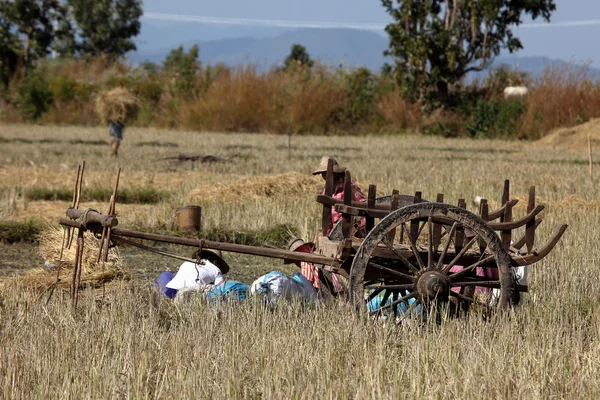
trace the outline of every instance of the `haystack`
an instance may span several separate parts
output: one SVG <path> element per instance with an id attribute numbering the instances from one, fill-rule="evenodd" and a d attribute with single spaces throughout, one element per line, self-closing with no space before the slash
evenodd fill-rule
<path id="1" fill-rule="evenodd" d="M 57 286 L 65 289 L 71 287 L 73 269 L 75 260 L 76 238 L 74 238 L 71 249 L 64 249 L 61 257 L 61 249 L 64 231 L 52 228 L 41 233 L 38 250 L 44 259 L 50 262 L 52 269 L 40 268 L 32 270 L 25 274 L 11 278 L 24 286 L 34 290 L 45 290 L 56 284 L 57 272 L 60 279 Z M 128 280 L 129 276 L 120 257 L 116 248 L 109 249 L 108 262 L 96 263 L 101 241 L 88 233 L 84 237 L 84 249 L 82 263 L 81 283 L 82 287 L 89 287 L 93 288 L 100 287 L 105 283 L 115 280 Z"/>
<path id="2" fill-rule="evenodd" d="M 193 190 L 188 195 L 186 200 L 190 203 L 203 203 L 217 200 L 225 202 L 251 198 L 255 199 L 294 195 L 301 196 L 312 195 L 322 190 L 323 185 L 323 181 L 321 177 L 295 172 L 284 173 L 284 174 L 246 178 L 229 184 L 222 184 L 202 186 Z"/>
<path id="3" fill-rule="evenodd" d="M 583 209 L 596 209 L 600 208 L 600 200 L 587 200 L 577 196 L 573 195 L 564 198 L 552 204 L 558 208 Z"/>
<path id="4" fill-rule="evenodd" d="M 97 113 L 104 123 L 111 121 L 119 121 L 124 124 L 136 118 L 139 108 L 139 104 L 138 99 L 125 88 L 116 88 L 112 90 L 100 92 L 96 98 L 95 109 Z"/>
<path id="5" fill-rule="evenodd" d="M 591 136 L 592 145 L 595 149 L 600 142 L 600 118 L 596 118 L 582 124 L 571 127 L 558 128 L 535 142 L 536 145 L 555 148 L 560 148 L 572 151 L 587 151 L 588 147 L 588 135 Z"/>

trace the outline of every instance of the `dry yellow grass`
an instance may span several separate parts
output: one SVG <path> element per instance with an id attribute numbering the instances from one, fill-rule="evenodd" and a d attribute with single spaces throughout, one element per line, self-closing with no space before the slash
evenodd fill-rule
<path id="1" fill-rule="evenodd" d="M 248 178 L 235 181 L 229 184 L 218 184 L 202 186 L 191 191 L 187 196 L 188 203 L 202 203 L 214 201 L 220 201 L 225 202 L 238 201 L 242 199 L 256 199 L 286 196 L 301 197 L 309 197 L 319 192 L 319 188 L 323 185 L 323 181 L 321 177 L 298 173 L 299 172 L 289 172 L 287 173 L 269 176 L 261 176 Z"/>
<path id="2" fill-rule="evenodd" d="M 592 209 L 596 209 L 600 208 L 600 200 L 587 200 L 582 198 L 578 196 L 572 195 L 565 198 L 552 204 L 555 208 L 569 209 L 567 208 L 578 209 L 584 211 Z"/>
<path id="3" fill-rule="evenodd" d="M 122 147 L 124 157 L 115 162 L 92 146 L 79 145 L 73 149 L 88 162 L 86 176 L 99 182 L 102 171 L 110 182 L 117 163 L 123 167 L 122 186 L 141 184 L 171 190 L 175 197 L 155 206 L 117 205 L 121 226 L 153 230 L 173 223 L 175 207 L 184 205 L 191 190 L 216 184 L 224 186 L 242 179 L 295 171 L 308 177 L 322 155 L 332 155 L 351 170 L 364 191 L 368 182 L 378 184 L 378 193 L 422 191 L 427 200 L 444 191 L 448 204 L 479 195 L 498 203 L 505 177 L 511 179 L 511 191 L 521 200 L 517 214 L 523 212 L 529 185 L 536 185 L 540 203 L 549 205 L 535 241 L 541 245 L 559 224 L 568 223 L 570 227 L 554 252 L 530 269 L 530 292 L 514 313 L 486 322 L 475 319 L 449 321 L 439 326 L 408 325 L 397 328 L 372 322 L 340 305 L 321 305 L 309 310 L 286 306 L 273 314 L 247 303 L 240 308 L 207 308 L 202 302 L 185 309 L 153 299 L 152 282 L 135 280 L 122 287 L 116 282 L 111 303 L 98 304 L 92 296 L 83 296 L 77 312 L 70 312 L 68 296 L 55 296 L 47 306 L 17 284 L 0 292 L 0 396 L 7 398 L 106 397 L 257 398 L 507 398 L 595 398 L 599 395 L 600 336 L 600 288 L 597 283 L 600 231 L 596 227 L 600 214 L 597 185 L 587 174 L 586 155 L 515 142 L 455 140 L 413 136 L 365 137 L 292 137 L 292 159 L 288 159 L 287 139 L 272 135 L 207 134 L 131 129 Z M 299 194 L 257 198 L 247 195 L 233 202 L 203 204 L 203 223 L 206 228 L 260 229 L 284 222 L 298 228 L 304 238 L 311 238 L 319 224 L 321 209 L 309 192 Z M 64 164 L 75 174 L 77 161 L 59 143 L 2 143 L 7 150 L 0 155 L 0 167 L 26 170 L 37 168 L 61 172 Z M 45 139 L 104 138 L 106 130 L 59 127 L 5 126 L 1 135 L 6 138 Z M 159 163 L 156 158 L 175 155 L 183 150 L 232 158 L 233 163 L 191 166 Z M 258 268 L 249 258 L 231 265 L 249 275 Z M 174 142 L 178 147 L 136 147 L 136 142 Z M 0 187 L 10 189 L 19 184 L 9 174 L 0 176 Z M 46 210 L 61 217 L 67 201 Z M 7 219 L 25 215 L 19 203 L 17 209 L 6 214 Z M 37 201 L 22 205 L 34 213 Z M 278 268 L 275 263 L 260 268 Z M 153 183 L 143 176 L 157 177 Z"/>
<path id="4" fill-rule="evenodd" d="M 16 203 L 9 215 L 7 219 L 22 221 L 33 219 L 45 222 L 52 225 L 56 225 L 59 218 L 64 217 L 66 209 L 70 207 L 72 203 L 65 201 L 35 201 L 25 202 L 21 201 Z M 117 204 L 117 216 L 120 223 L 129 224 L 133 223 L 138 218 L 145 213 L 151 212 L 155 209 L 161 207 L 154 205 L 125 204 Z M 80 204 L 80 209 L 92 208 L 106 213 L 108 209 L 108 204 L 101 202 L 85 202 Z"/>

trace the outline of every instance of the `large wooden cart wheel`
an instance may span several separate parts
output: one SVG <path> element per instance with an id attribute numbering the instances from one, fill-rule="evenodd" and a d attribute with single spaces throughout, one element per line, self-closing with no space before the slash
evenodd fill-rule
<path id="1" fill-rule="evenodd" d="M 396 316 L 404 318 L 416 312 L 421 314 L 435 306 L 438 310 L 441 303 L 450 306 L 461 304 L 467 308 L 475 303 L 490 308 L 491 302 L 479 300 L 474 294 L 476 287 L 499 294 L 492 307 L 504 308 L 513 303 L 518 296 L 515 279 L 512 270 L 510 257 L 498 235 L 481 218 L 465 209 L 441 203 L 421 203 L 403 207 L 391 213 L 380 221 L 368 234 L 359 248 L 351 265 L 349 287 L 350 303 L 365 308 L 365 303 L 377 298 L 381 299 L 376 309 L 369 309 L 371 315 L 393 312 Z"/>

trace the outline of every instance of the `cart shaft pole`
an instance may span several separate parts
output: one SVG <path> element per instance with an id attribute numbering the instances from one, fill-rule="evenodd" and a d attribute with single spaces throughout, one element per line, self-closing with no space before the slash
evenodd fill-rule
<path id="1" fill-rule="evenodd" d="M 201 247 L 205 249 L 217 250 L 272 258 L 284 259 L 292 261 L 301 261 L 338 267 L 341 265 L 341 261 L 337 259 L 316 254 L 297 252 L 280 249 L 268 248 L 219 242 L 192 238 L 175 237 L 164 235 L 152 234 L 115 228 L 111 230 L 113 236 L 118 236 L 142 239 L 193 247 Z"/>

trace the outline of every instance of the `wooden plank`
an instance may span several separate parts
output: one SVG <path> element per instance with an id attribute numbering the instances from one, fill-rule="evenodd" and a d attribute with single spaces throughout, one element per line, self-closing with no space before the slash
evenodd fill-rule
<path id="1" fill-rule="evenodd" d="M 417 220 L 413 220 L 410 222 L 409 233 L 414 242 L 416 242 L 418 237 L 417 237 L 419 233 L 419 221 Z M 422 194 L 422 192 L 418 191 L 416 192 L 415 193 L 415 204 L 421 202 Z"/>
<path id="2" fill-rule="evenodd" d="M 329 196 L 323 195 L 317 195 L 315 199 L 318 203 L 330 206 L 330 207 L 334 206 L 338 204 L 344 204 L 344 200 L 335 199 Z M 390 204 L 384 204 L 376 203 L 374 209 L 381 211 L 387 211 L 386 216 L 390 211 Z M 358 208 L 369 208 L 367 202 L 361 201 L 352 201 L 352 206 Z M 413 196 L 400 195 L 400 200 L 403 200 L 404 203 L 408 203 L 413 204 L 414 200 Z"/>
<path id="3" fill-rule="evenodd" d="M 376 203 L 374 207 L 369 207 L 367 202 L 362 202 L 352 201 L 352 207 L 363 209 L 371 209 L 380 211 L 379 215 L 383 216 L 374 218 L 382 218 L 388 214 L 389 214 L 391 208 L 390 204 L 380 204 Z M 331 206 L 332 207 L 338 204 L 344 204 L 343 200 L 339 200 L 325 195 L 317 195 L 315 199 L 318 203 Z M 489 222 L 499 218 L 504 215 L 506 207 L 505 205 L 500 208 L 489 212 Z M 415 200 L 414 196 L 401 194 L 399 197 L 399 203 L 403 206 L 414 204 Z M 518 203 L 518 199 L 513 199 L 506 204 L 513 206 Z M 423 202 L 422 198 L 419 202 Z"/>
<path id="4" fill-rule="evenodd" d="M 510 198 L 509 194 L 510 190 L 510 182 L 507 178 L 504 183 L 504 187 L 503 192 L 501 204 L 504 205 L 509 202 Z"/>
<path id="5" fill-rule="evenodd" d="M 77 220 L 73 220 L 65 218 L 59 218 L 58 222 L 59 222 L 60 225 L 69 227 L 70 228 L 74 228 L 86 230 L 84 226 L 81 222 Z M 98 232 L 102 232 L 102 227 L 100 224 L 93 228 L 98 228 Z M 91 230 L 95 231 L 94 229 Z"/>
<path id="6" fill-rule="evenodd" d="M 510 193 L 510 184 L 509 180 L 505 180 L 503 193 L 502 198 L 502 204 L 506 206 L 504 214 L 501 218 L 501 223 L 508 223 L 512 221 L 512 207 L 508 205 Z M 508 229 L 504 229 L 501 233 L 501 237 L 504 247 L 508 250 L 511 245 L 511 236 L 512 230 Z"/>
<path id="7" fill-rule="evenodd" d="M 352 201 L 354 196 L 353 189 L 351 182 L 351 175 L 350 171 L 346 170 L 345 172 L 344 189 L 344 195 L 343 199 L 346 206 L 352 206 Z M 343 213 L 342 218 L 342 233 L 344 238 L 348 239 L 352 236 L 353 220 L 353 215 L 349 213 Z"/>
<path id="8" fill-rule="evenodd" d="M 368 190 L 367 206 L 370 210 L 375 208 L 376 200 L 376 185 L 370 184 Z M 370 232 L 373 229 L 375 220 L 372 216 L 367 216 L 365 222 L 366 233 Z"/>
<path id="9" fill-rule="evenodd" d="M 67 217 L 74 219 L 79 219 L 84 218 L 85 220 L 81 222 L 85 225 L 90 224 L 99 224 L 106 227 L 114 227 L 118 225 L 118 221 L 116 217 L 111 216 L 102 214 L 97 211 L 90 209 L 83 210 L 81 209 L 68 208 L 66 212 Z"/>
<path id="10" fill-rule="evenodd" d="M 480 216 L 483 221 L 488 221 L 489 208 L 488 204 L 487 199 L 481 199 L 480 206 Z M 478 242 L 479 250 L 480 248 L 480 254 L 484 252 L 487 246 L 486 241 L 482 238 L 480 238 Z"/>
<path id="11" fill-rule="evenodd" d="M 271 258 L 284 259 L 292 261 L 303 261 L 318 264 L 329 265 L 335 267 L 339 267 L 342 262 L 341 260 L 316 254 L 296 252 L 280 249 L 268 248 L 236 244 L 218 242 L 200 239 L 179 237 L 146 233 L 114 228 L 111 235 L 117 236 L 128 237 L 187 246 L 215 250 L 266 257 Z"/>
<path id="12" fill-rule="evenodd" d="M 464 246 L 465 237 L 465 233 L 464 228 L 462 225 L 458 225 L 455 232 L 454 242 L 454 246 L 456 254 L 460 253 Z M 461 208 L 466 208 L 466 203 L 465 199 L 459 199 L 458 202 L 458 207 Z"/>
<path id="13" fill-rule="evenodd" d="M 325 197 L 331 198 L 334 188 L 334 176 L 333 169 L 334 163 L 332 159 L 328 160 L 328 165 L 326 175 L 326 180 L 324 192 Z M 322 234 L 327 236 L 331 223 L 331 210 L 332 205 L 323 203 L 322 220 Z"/>
<path id="14" fill-rule="evenodd" d="M 398 207 L 399 197 L 399 191 L 395 189 L 392 192 L 391 207 L 391 211 L 395 211 Z M 396 230 L 394 228 L 393 230 L 389 232 L 385 240 L 386 240 L 389 245 L 393 244 L 395 237 Z"/>
<path id="15" fill-rule="evenodd" d="M 519 239 L 513 243 L 512 247 L 513 247 L 517 250 L 519 250 L 524 246 L 526 242 L 527 234 L 525 234 Z M 541 217 L 540 219 L 536 219 L 534 225 L 534 229 L 535 229 L 540 225 L 543 220 Z M 533 252 L 533 249 L 531 252 L 527 251 L 529 253 Z"/>
<path id="16" fill-rule="evenodd" d="M 532 253 L 534 249 L 535 233 L 536 225 L 536 221 L 532 220 L 526 223 L 525 236 L 525 241 L 527 253 Z M 527 213 L 531 213 L 535 207 L 535 186 L 531 186 L 529 189 L 529 195 L 527 209 Z"/>
<path id="17" fill-rule="evenodd" d="M 513 207 L 517 204 L 519 200 L 517 199 L 512 199 L 514 200 L 509 200 L 508 203 L 507 203 L 498 209 L 491 211 L 489 211 L 488 220 L 488 221 L 492 221 L 499 218 L 503 216 L 507 207 Z"/>
<path id="18" fill-rule="evenodd" d="M 530 265 L 537 262 L 541 260 L 549 254 L 556 245 L 566 230 L 568 226 L 566 224 L 559 227 L 555 232 L 554 236 L 547 242 L 545 246 L 538 250 L 524 256 L 512 256 L 513 264 L 524 266 Z"/>
<path id="19" fill-rule="evenodd" d="M 320 236 L 318 239 L 318 245 L 316 250 L 320 255 L 324 256 L 338 259 L 340 256 L 342 251 L 342 247 L 341 242 L 337 241 L 333 241 L 328 238 L 324 236 Z"/>
<path id="20" fill-rule="evenodd" d="M 434 251 L 436 251 L 436 253 L 438 248 L 441 244 L 441 237 L 442 225 L 434 222 L 433 225 L 433 240 L 432 242 Z M 436 198 L 436 202 L 441 203 L 445 202 L 444 201 L 444 197 L 443 193 L 438 193 Z"/>
<path id="21" fill-rule="evenodd" d="M 519 219 L 504 223 L 492 222 L 488 222 L 488 226 L 494 230 L 499 231 L 516 229 L 525 226 L 527 222 L 535 218 L 545 207 L 542 205 L 538 205 L 532 212 Z M 352 206 L 336 205 L 335 209 L 340 212 L 346 212 L 351 213 L 356 216 L 372 216 L 376 218 L 383 218 L 389 214 L 387 212 L 380 210 L 371 210 Z M 452 219 L 443 217 L 433 217 L 432 220 L 437 223 L 450 226 L 455 222 Z"/>

